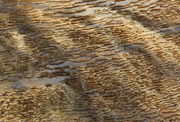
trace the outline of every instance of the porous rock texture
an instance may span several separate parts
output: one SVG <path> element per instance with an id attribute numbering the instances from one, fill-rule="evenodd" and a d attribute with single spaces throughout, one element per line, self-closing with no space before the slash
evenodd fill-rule
<path id="1" fill-rule="evenodd" d="M 133 122 L 137 121 L 158 122 L 180 122 L 180 99 L 179 56 L 180 52 L 179 43 L 180 37 L 179 33 L 180 5 L 178 1 L 164 0 L 71 0 L 2 0 L 0 7 L 0 71 L 1 75 L 0 80 L 3 81 L 0 85 L 8 88 L 0 90 L 0 122 L 97 122 Z M 22 79 L 32 79 L 33 76 L 37 79 L 31 83 L 27 81 L 27 84 L 20 88 L 9 87 L 17 80 L 19 84 L 23 84 Z M 58 83 L 51 83 L 53 78 L 59 78 L 59 76 L 67 77 Z M 47 84 L 38 84 L 42 78 L 51 79 Z M 33 85 L 35 82 L 39 85 Z"/>

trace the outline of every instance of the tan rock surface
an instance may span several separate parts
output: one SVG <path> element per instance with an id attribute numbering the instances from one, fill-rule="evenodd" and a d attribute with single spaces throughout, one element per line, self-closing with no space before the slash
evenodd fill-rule
<path id="1" fill-rule="evenodd" d="M 179 43 L 180 37 L 179 32 L 180 6 L 177 1 L 155 0 L 108 0 L 26 0 L 14 1 L 6 0 L 1 0 L 0 5 L 0 81 L 0 122 L 86 122 L 114 122 L 132 122 L 136 121 L 159 122 L 180 122 L 180 95 L 179 62 L 180 52 Z"/>

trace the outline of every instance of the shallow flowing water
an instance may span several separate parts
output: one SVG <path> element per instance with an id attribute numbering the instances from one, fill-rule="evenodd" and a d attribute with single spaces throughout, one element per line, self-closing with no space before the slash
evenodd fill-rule
<path id="1" fill-rule="evenodd" d="M 30 87 L 42 88 L 52 86 L 60 85 L 63 92 L 68 100 L 63 101 L 76 101 L 72 104 L 68 104 L 63 110 L 78 114 L 79 118 L 82 116 L 89 116 L 94 121 L 111 121 L 148 120 L 153 118 L 158 120 L 175 120 L 179 119 L 179 64 L 180 14 L 180 6 L 178 1 L 162 0 L 17 0 L 0 0 L 0 91 L 28 89 Z M 170 115 L 172 108 L 174 114 Z M 92 121 L 90 120 L 82 119 L 82 121 Z M 166 110 L 164 113 L 160 111 Z"/>

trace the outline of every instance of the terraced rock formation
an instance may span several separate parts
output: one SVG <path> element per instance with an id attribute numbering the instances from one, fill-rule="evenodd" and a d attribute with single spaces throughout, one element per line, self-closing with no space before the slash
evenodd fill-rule
<path id="1" fill-rule="evenodd" d="M 0 99 L 0 121 L 5 122 L 25 122 L 97 122 L 124 122 L 129 121 L 166 122 L 180 122 L 180 91 L 179 64 L 180 50 L 179 46 L 180 34 L 180 14 L 180 4 L 178 1 L 164 0 L 0 0 Z"/>

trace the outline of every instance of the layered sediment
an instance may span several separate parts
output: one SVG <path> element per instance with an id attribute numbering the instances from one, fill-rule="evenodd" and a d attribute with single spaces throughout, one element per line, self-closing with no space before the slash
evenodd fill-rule
<path id="1" fill-rule="evenodd" d="M 180 6 L 178 1 L 154 0 L 73 0 L 8 0 L 0 0 L 0 66 L 0 121 L 7 122 L 15 121 L 40 122 L 63 122 L 80 121 L 84 122 L 99 121 L 105 122 L 120 121 L 154 121 L 152 122 L 169 121 L 176 122 L 180 121 L 180 101 L 179 56 L 180 52 L 179 44 L 180 36 L 179 30 Z"/>

